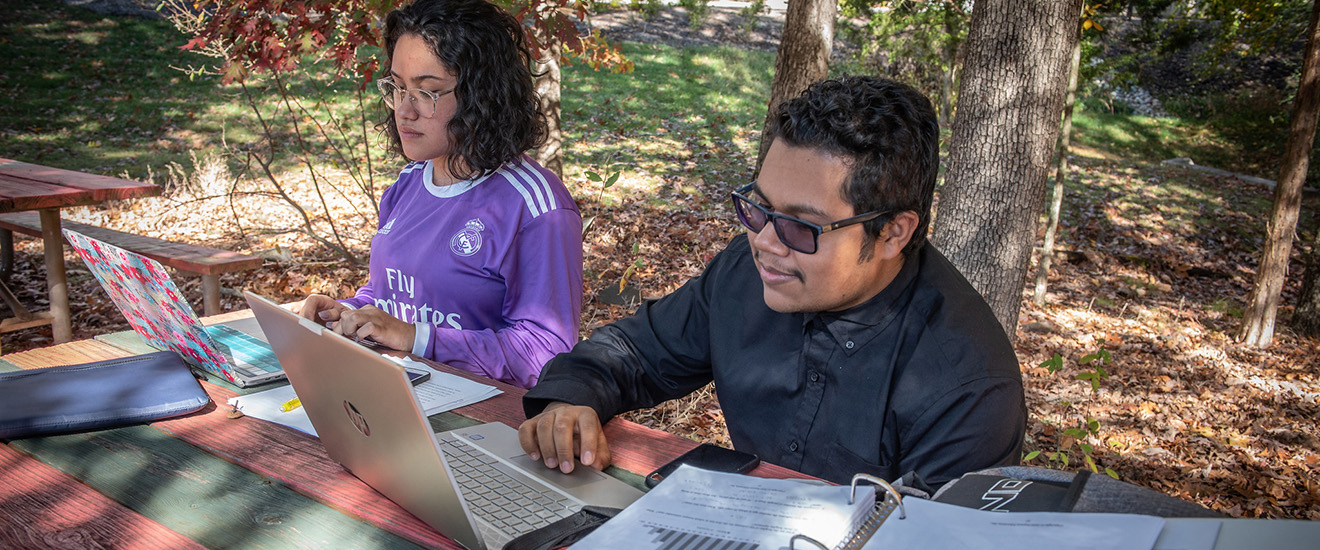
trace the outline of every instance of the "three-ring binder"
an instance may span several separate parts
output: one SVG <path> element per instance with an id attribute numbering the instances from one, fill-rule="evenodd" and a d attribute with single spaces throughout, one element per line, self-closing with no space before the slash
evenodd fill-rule
<path id="1" fill-rule="evenodd" d="M 888 482 L 880 478 L 866 474 L 857 474 L 852 478 L 849 504 L 854 504 L 856 497 L 856 492 L 859 482 L 865 482 L 885 488 L 885 495 L 883 499 L 878 499 L 874 508 L 860 527 L 850 536 L 842 541 L 834 550 L 859 550 L 891 515 L 897 509 L 900 521 L 907 517 L 900 493 Z M 797 543 L 802 543 L 818 550 L 832 550 L 820 542 L 806 535 L 798 534 L 790 538 L 788 550 L 806 550 L 807 546 L 799 547 Z"/>

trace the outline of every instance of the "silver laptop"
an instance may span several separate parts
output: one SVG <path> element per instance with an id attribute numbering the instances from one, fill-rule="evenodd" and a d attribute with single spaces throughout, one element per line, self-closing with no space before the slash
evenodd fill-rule
<path id="1" fill-rule="evenodd" d="M 132 327 L 147 344 L 157 349 L 177 351 L 190 365 L 223 377 L 240 388 L 285 378 L 275 355 L 266 344 L 251 336 L 224 326 L 204 327 L 163 266 L 153 259 L 64 228 L 64 236 L 101 284 Z"/>
<path id="2" fill-rule="evenodd" d="M 516 429 L 494 422 L 435 434 L 402 368 L 383 356 L 299 316 L 262 297 L 246 291 L 245 296 L 328 453 L 353 474 L 454 541 L 471 550 L 500 550 L 510 539 L 571 514 L 587 504 L 623 508 L 642 495 L 641 491 L 594 469 L 581 466 L 568 476 L 529 459 L 519 446 Z"/>

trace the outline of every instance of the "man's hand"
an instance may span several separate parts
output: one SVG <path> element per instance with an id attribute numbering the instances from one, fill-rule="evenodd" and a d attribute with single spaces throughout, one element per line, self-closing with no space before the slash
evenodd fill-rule
<path id="1" fill-rule="evenodd" d="M 546 407 L 542 413 L 524 422 L 519 429 L 520 444 L 532 460 L 542 460 L 548 468 L 558 468 L 565 473 L 571 473 L 574 468 L 574 457 L 578 456 L 583 465 L 603 469 L 609 465 L 612 458 L 597 414 L 589 407 L 572 405 L 561 402 L 555 402 Z"/>

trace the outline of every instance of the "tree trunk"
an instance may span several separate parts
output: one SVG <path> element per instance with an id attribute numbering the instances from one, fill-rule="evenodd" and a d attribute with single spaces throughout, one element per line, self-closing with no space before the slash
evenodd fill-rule
<path id="1" fill-rule="evenodd" d="M 562 179 L 563 175 L 563 133 L 561 125 L 562 112 L 561 97 L 561 82 L 562 78 L 559 60 L 561 48 L 557 39 L 547 47 L 547 52 L 555 52 L 547 58 L 537 63 L 535 82 L 536 90 L 540 98 L 540 108 L 547 118 L 548 132 L 546 142 L 534 152 L 534 159 L 543 166 L 553 172 Z"/>
<path id="2" fill-rule="evenodd" d="M 973 10 L 950 145 L 946 181 L 941 193 L 933 240 L 986 299 L 1010 339 L 1015 340 L 1018 314 L 1057 136 L 1067 82 L 1070 53 L 1079 37 L 1076 22 L 1083 0 L 977 0 Z"/>
<path id="3" fill-rule="evenodd" d="M 1038 306 L 1044 306 L 1047 289 L 1047 279 L 1049 274 L 1060 217 L 1061 205 L 1065 190 L 1065 183 L 1068 170 L 1068 159 L 1072 119 L 1078 85 L 1081 51 L 1080 38 L 1073 47 L 1061 129 L 1058 140 L 1055 184 L 1053 188 L 1045 237 L 1037 270 L 1033 301 Z"/>
<path id="4" fill-rule="evenodd" d="M 1317 125 L 1317 117 L 1320 113 L 1320 30 L 1317 25 L 1320 18 L 1320 2 L 1314 2 L 1308 30 L 1302 70 L 1280 173 L 1275 189 L 1273 209 L 1267 227 L 1267 236 L 1253 288 L 1250 294 L 1239 339 L 1248 346 L 1268 347 L 1272 341 L 1277 309 L 1286 275 L 1301 204 L 1302 193 Z M 1308 272 L 1307 277 L 1314 277 L 1314 273 Z"/>
<path id="5" fill-rule="evenodd" d="M 763 129 L 767 129 L 778 106 L 783 101 L 797 96 L 812 83 L 827 77 L 832 47 L 838 0 L 790 0 L 787 4 L 785 24 L 777 54 L 771 93 Z M 762 138 L 755 168 L 757 173 L 771 142 Z"/>
<path id="6" fill-rule="evenodd" d="M 1311 249 L 1305 260 L 1304 267 L 1304 275 L 1298 299 L 1298 304 L 1292 319 L 1291 327 L 1300 334 L 1314 338 L 1320 338 L 1320 229 L 1317 229 L 1315 237 L 1311 245 Z M 1320 225 L 1320 211 L 1316 211 L 1315 216 Z"/>
<path id="7" fill-rule="evenodd" d="M 957 84 L 957 75 L 961 65 L 958 59 L 959 55 L 960 41 L 949 39 L 946 44 L 943 55 L 947 69 L 942 71 L 939 102 L 939 124 L 942 129 L 950 129 L 954 116 L 954 94 Z M 962 24 L 957 12 L 946 5 L 943 9 L 943 18 L 945 33 L 950 37 L 957 36 L 957 27 Z"/>

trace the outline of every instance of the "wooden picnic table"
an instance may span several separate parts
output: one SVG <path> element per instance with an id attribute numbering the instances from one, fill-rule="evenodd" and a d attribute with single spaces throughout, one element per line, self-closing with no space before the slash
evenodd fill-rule
<path id="1" fill-rule="evenodd" d="M 61 208 L 92 205 L 111 200 L 121 200 L 160 194 L 160 187 L 151 184 L 43 166 L 0 158 L 0 213 L 38 211 L 40 219 L 50 304 L 50 313 L 30 314 L 17 301 L 7 287 L 0 280 L 0 295 L 13 311 L 16 317 L 0 321 L 0 333 L 50 323 L 55 344 L 67 342 L 73 339 L 64 263 L 60 213 Z"/>
<path id="2" fill-rule="evenodd" d="M 458 546 L 351 475 L 329 457 L 316 438 L 287 427 L 252 418 L 228 418 L 228 398 L 277 386 L 283 382 L 243 390 L 211 376 L 202 384 L 214 402 L 201 411 L 183 417 L 93 432 L 0 441 L 0 547 L 241 548 L 454 548 Z M 640 488 L 645 474 L 697 445 L 692 441 L 616 418 L 605 426 L 615 461 L 607 472 Z M 151 351 L 131 331 L 4 356 L 0 370 L 27 369 L 121 357 Z M 494 420 L 516 427 L 522 423 L 521 389 L 433 363 L 438 368 L 500 388 L 502 395 L 429 419 L 437 432 Z M 204 318 L 208 324 L 222 322 L 255 335 L 250 310 Z M 763 464 L 752 474 L 767 477 L 806 477 L 778 466 Z"/>

